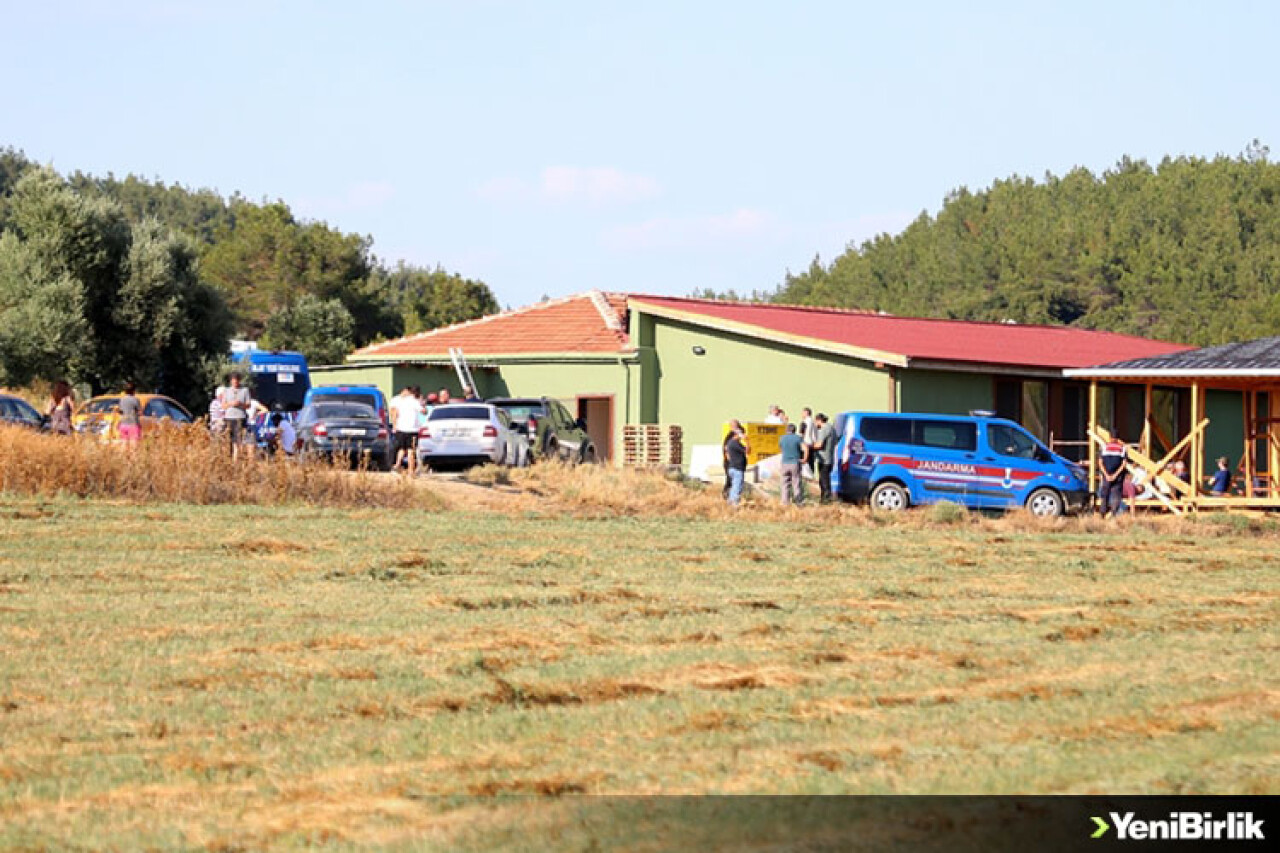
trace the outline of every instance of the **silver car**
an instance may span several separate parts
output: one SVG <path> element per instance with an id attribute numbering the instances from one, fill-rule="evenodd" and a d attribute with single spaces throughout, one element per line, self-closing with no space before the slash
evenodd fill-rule
<path id="1" fill-rule="evenodd" d="M 450 403 L 433 408 L 419 432 L 418 451 L 419 462 L 435 468 L 489 463 L 523 467 L 529 463 L 529 445 L 527 437 L 514 428 L 507 413 L 492 405 L 481 403 Z"/>

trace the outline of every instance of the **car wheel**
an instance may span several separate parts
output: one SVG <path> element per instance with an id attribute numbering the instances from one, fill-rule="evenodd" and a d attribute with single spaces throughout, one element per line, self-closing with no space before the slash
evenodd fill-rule
<path id="1" fill-rule="evenodd" d="M 882 482 L 873 489 L 870 495 L 869 503 L 873 510 L 888 512 L 897 512 L 906 509 L 910 504 L 908 492 L 896 482 Z"/>
<path id="2" fill-rule="evenodd" d="M 545 443 L 545 449 L 543 455 L 543 459 L 550 460 L 556 458 L 559 454 L 559 446 L 558 442 L 554 436 L 549 436 Z"/>
<path id="3" fill-rule="evenodd" d="M 1064 508 L 1061 496 L 1054 490 L 1047 488 L 1041 488 L 1032 493 L 1027 500 L 1026 505 L 1027 510 L 1036 518 L 1057 518 L 1063 514 Z"/>

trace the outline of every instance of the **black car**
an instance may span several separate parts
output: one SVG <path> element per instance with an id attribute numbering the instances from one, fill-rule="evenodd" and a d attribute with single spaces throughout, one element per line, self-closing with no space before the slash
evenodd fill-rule
<path id="1" fill-rule="evenodd" d="M 389 471 L 393 460 L 392 446 L 387 428 L 376 410 L 370 406 L 355 402 L 324 401 L 306 406 L 298 412 L 294 421 L 300 453 L 305 457 L 330 457 L 344 453 L 354 464 L 363 460 L 369 467 Z"/>
<path id="2" fill-rule="evenodd" d="M 16 396 L 7 394 L 0 394 L 0 424 L 12 424 L 26 427 L 36 430 L 43 430 L 47 425 L 47 419 L 43 416 L 32 406 L 24 400 Z"/>
<path id="3" fill-rule="evenodd" d="M 514 425 L 521 427 L 528 437 L 535 458 L 542 459 L 558 458 L 571 463 L 596 463 L 601 457 L 587 432 L 585 423 L 579 418 L 573 418 L 563 404 L 556 400 L 544 397 L 530 398 L 489 398 L 488 403 L 506 411 Z"/>

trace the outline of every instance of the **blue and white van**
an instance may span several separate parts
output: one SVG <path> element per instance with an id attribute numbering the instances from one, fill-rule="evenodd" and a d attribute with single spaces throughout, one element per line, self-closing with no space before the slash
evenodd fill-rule
<path id="1" fill-rule="evenodd" d="M 832 489 L 845 500 L 868 503 L 875 509 L 893 511 L 912 506 L 946 501 L 977 509 L 1011 509 L 1024 507 L 1035 516 L 1052 517 L 1086 508 L 1090 497 L 1085 469 L 1053 453 L 1018 423 L 996 417 L 925 414 L 851 412 L 838 415 L 835 424 L 839 437 Z"/>
<path id="2" fill-rule="evenodd" d="M 307 360 L 301 353 L 286 351 L 270 351 L 253 349 L 244 352 L 239 358 L 240 365 L 251 373 L 253 378 L 253 397 L 269 409 L 295 412 L 302 408 L 306 394 L 311 387 Z"/>

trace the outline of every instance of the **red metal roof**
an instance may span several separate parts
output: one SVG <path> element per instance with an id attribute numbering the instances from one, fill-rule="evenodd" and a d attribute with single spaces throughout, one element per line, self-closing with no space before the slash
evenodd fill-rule
<path id="1" fill-rule="evenodd" d="M 447 357 L 450 347 L 460 347 L 468 358 L 495 355 L 629 352 L 631 348 L 626 325 L 627 296 L 621 294 L 591 291 L 481 318 L 366 347 L 354 354 L 360 358 L 398 359 Z"/>
<path id="2" fill-rule="evenodd" d="M 632 310 L 642 310 L 644 305 L 700 317 L 703 322 L 721 320 L 729 327 L 748 332 L 744 325 L 761 331 L 901 355 L 910 360 L 928 360 L 1057 369 L 1082 367 L 1189 350 L 1188 346 L 1126 335 L 1067 327 L 912 318 L 855 311 L 685 298 L 631 295 Z"/>

